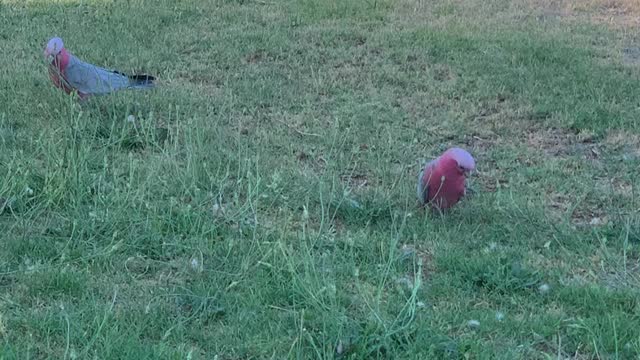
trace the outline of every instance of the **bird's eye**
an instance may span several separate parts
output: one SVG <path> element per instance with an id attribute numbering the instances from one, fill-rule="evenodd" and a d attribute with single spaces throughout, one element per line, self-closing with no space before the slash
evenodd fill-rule
<path id="1" fill-rule="evenodd" d="M 458 170 L 463 174 L 466 176 L 470 175 L 472 170 L 461 166 L 458 166 Z"/>

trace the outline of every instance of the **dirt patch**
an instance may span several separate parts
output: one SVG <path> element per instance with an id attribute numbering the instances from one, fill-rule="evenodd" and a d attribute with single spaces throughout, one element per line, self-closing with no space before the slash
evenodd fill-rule
<path id="1" fill-rule="evenodd" d="M 268 55 L 265 51 L 261 50 L 257 50 L 257 51 L 250 53 L 249 54 L 245 56 L 245 62 L 250 64 L 254 64 L 263 62 L 263 61 L 268 59 Z"/>
<path id="2" fill-rule="evenodd" d="M 637 259 L 631 263 L 627 263 L 626 271 L 604 272 L 600 274 L 600 281 L 607 287 L 611 289 L 637 289 L 640 284 L 640 263 Z"/>
<path id="3" fill-rule="evenodd" d="M 545 19 L 550 17 L 559 18 L 583 19 L 591 22 L 607 24 L 613 27 L 621 27 L 625 28 L 634 27 L 640 24 L 640 3 L 636 0 L 529 0 L 528 5 L 532 10 L 541 12 L 540 17 Z"/>
<path id="4" fill-rule="evenodd" d="M 219 98 L 223 96 L 225 90 L 221 81 L 214 75 L 199 75 L 194 73 L 183 72 L 176 74 L 175 78 L 167 81 L 167 87 L 174 87 L 186 89 L 197 92 L 201 94 L 205 94 L 212 98 Z"/>
<path id="5" fill-rule="evenodd" d="M 634 188 L 633 184 L 626 180 L 618 177 L 605 178 L 601 178 L 596 180 L 596 186 L 598 191 L 604 194 L 609 194 L 619 196 L 630 199 L 634 197 Z"/>
<path id="6" fill-rule="evenodd" d="M 480 106 L 477 112 L 473 114 L 471 118 L 475 121 L 483 121 L 489 119 L 495 118 L 503 112 L 503 106 L 501 105 L 505 100 L 497 100 L 494 102 L 488 102 Z"/>
<path id="7" fill-rule="evenodd" d="M 482 189 L 482 192 L 496 192 L 500 188 L 509 188 L 509 182 L 503 171 L 491 172 L 482 172 L 478 171 L 476 175 L 470 179 L 471 188 L 474 188 L 473 183 L 479 183 Z"/>
<path id="8" fill-rule="evenodd" d="M 465 25 L 473 27 L 483 24 L 493 24 L 500 26 L 507 22 L 516 24 L 527 18 L 534 18 L 542 22 L 548 21 L 565 22 L 587 22 L 606 25 L 612 28 L 621 29 L 636 29 L 640 24 L 640 1 L 634 0 L 530 0 L 511 2 L 488 2 L 480 0 L 435 0 L 428 2 L 416 0 L 400 0 L 392 13 L 391 18 L 395 24 L 410 25 L 428 23 L 435 28 L 443 27 L 453 22 L 459 22 L 465 18 Z"/>
<path id="9" fill-rule="evenodd" d="M 232 114 L 233 121 L 231 127 L 234 131 L 243 136 L 250 135 L 254 137 L 258 129 L 258 121 L 254 117 L 250 115 L 238 114 Z"/>
<path id="10" fill-rule="evenodd" d="M 622 50 L 622 59 L 624 64 L 629 65 L 640 65 L 640 47 L 627 47 Z"/>
<path id="11" fill-rule="evenodd" d="M 297 160 L 300 164 L 308 166 L 316 172 L 319 173 L 323 172 L 325 170 L 327 162 L 322 155 L 317 155 L 308 153 L 303 150 L 299 150 L 295 155 Z"/>
<path id="12" fill-rule="evenodd" d="M 542 150 L 547 156 L 563 158 L 574 156 L 579 156 L 589 161 L 595 166 L 605 167 L 606 162 L 601 160 L 606 154 L 607 158 L 621 153 L 625 156 L 640 156 L 640 136 L 619 132 L 612 132 L 601 142 L 596 142 L 590 133 L 575 133 L 562 129 L 551 128 L 531 130 L 526 136 L 528 145 Z M 570 194 L 549 193 L 546 202 L 552 213 L 559 218 L 566 216 L 568 211 L 572 225 L 579 227 L 601 226 L 609 223 L 611 215 L 607 209 L 613 202 L 622 201 L 626 202 L 634 199 L 634 184 L 627 178 L 618 174 L 610 174 L 595 179 L 595 191 L 586 198 L 581 200 Z"/>
<path id="13" fill-rule="evenodd" d="M 420 259 L 422 266 L 422 272 L 421 276 L 422 280 L 428 280 L 431 274 L 435 273 L 436 269 L 433 259 L 433 254 L 431 250 L 418 246 L 418 247 L 408 244 L 406 244 L 401 246 L 400 252 L 401 258 L 405 259 L 413 257 Z M 406 274 L 405 278 L 409 280 L 412 285 L 415 281 L 414 274 Z"/>
<path id="14" fill-rule="evenodd" d="M 621 263 L 616 260 L 611 261 L 612 257 L 607 250 L 600 249 L 579 265 L 575 265 L 570 269 L 570 273 L 561 282 L 566 285 L 574 285 L 581 286 L 597 284 L 609 289 L 637 289 L 640 285 L 640 259 L 628 253 L 625 263 Z M 617 253 L 614 258 L 617 258 Z"/>
<path id="15" fill-rule="evenodd" d="M 558 219 L 562 219 L 568 211 L 571 211 L 570 216 L 571 225 L 578 227 L 590 227 L 606 225 L 610 219 L 604 208 L 586 200 L 581 200 L 573 196 L 565 194 L 553 192 L 547 195 L 546 203 L 551 211 L 550 215 Z"/>
<path id="16" fill-rule="evenodd" d="M 539 19 L 553 18 L 558 17 L 565 17 L 571 15 L 571 10 L 567 3 L 569 1 L 563 0 L 529 0 L 527 4 L 530 10 L 538 10 L 542 12 L 539 16 Z"/>
<path id="17" fill-rule="evenodd" d="M 475 157 L 481 157 L 488 153 L 491 149 L 503 145 L 503 139 L 495 133 L 487 131 L 483 131 L 485 132 L 470 135 L 465 137 L 463 141 L 467 148 L 470 153 Z"/>
<path id="18" fill-rule="evenodd" d="M 606 225 L 609 221 L 609 218 L 604 210 L 598 207 L 593 207 L 585 206 L 580 208 L 575 209 L 571 215 L 571 221 L 574 226 L 581 227 L 593 227 Z"/>
<path id="19" fill-rule="evenodd" d="M 435 64 L 432 69 L 433 77 L 436 81 L 446 82 L 447 81 L 454 81 L 457 77 L 455 73 L 448 64 Z"/>
<path id="20" fill-rule="evenodd" d="M 531 147 L 542 151 L 545 155 L 553 157 L 566 157 L 579 155 L 588 160 L 599 160 L 601 156 L 602 152 L 601 146 L 595 142 L 592 133 L 586 132 L 575 133 L 565 129 L 557 128 L 531 128 L 525 134 L 525 143 Z"/>
<path id="21" fill-rule="evenodd" d="M 532 130 L 526 134 L 526 143 L 531 147 L 542 150 L 546 155 L 557 156 L 567 155 L 571 142 L 571 134 L 568 133 L 561 129 L 552 129 L 540 129 Z"/>
<path id="22" fill-rule="evenodd" d="M 631 158 L 633 159 L 640 158 L 640 135 L 625 132 L 617 131 L 613 131 L 608 134 L 603 143 L 609 148 L 613 150 L 622 154 L 623 158 Z"/>
<path id="23" fill-rule="evenodd" d="M 362 189 L 367 187 L 371 185 L 368 176 L 365 174 L 345 174 L 340 176 L 341 181 L 350 188 L 355 189 Z"/>
<path id="24" fill-rule="evenodd" d="M 563 212 L 567 211 L 570 206 L 570 200 L 568 196 L 564 194 L 557 193 L 553 193 L 548 196 L 547 203 L 552 209 Z"/>

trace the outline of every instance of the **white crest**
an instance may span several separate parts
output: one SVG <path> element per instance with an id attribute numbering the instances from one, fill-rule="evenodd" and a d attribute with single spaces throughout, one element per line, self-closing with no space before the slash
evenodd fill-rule
<path id="1" fill-rule="evenodd" d="M 475 169 L 475 161 L 471 154 L 465 150 L 460 148 L 451 148 L 444 153 L 448 154 L 456 161 L 460 167 L 470 171 Z"/>
<path id="2" fill-rule="evenodd" d="M 63 48 L 64 48 L 64 44 L 61 38 L 59 37 L 55 37 L 51 39 L 50 39 L 45 49 L 45 55 L 58 55 Z"/>

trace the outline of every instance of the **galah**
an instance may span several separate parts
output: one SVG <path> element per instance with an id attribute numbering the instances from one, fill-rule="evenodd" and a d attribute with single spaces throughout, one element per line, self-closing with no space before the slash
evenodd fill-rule
<path id="1" fill-rule="evenodd" d="M 120 72 L 99 67 L 85 62 L 70 54 L 65 48 L 62 39 L 58 37 L 54 37 L 48 41 L 44 51 L 44 56 L 48 63 L 49 74 L 51 79 L 55 86 L 62 89 L 67 93 L 77 92 L 80 98 L 84 99 L 91 95 L 96 95 L 107 94 L 118 90 L 127 89 L 147 89 L 153 87 L 155 78 L 149 75 L 128 75 Z"/>
<path id="2" fill-rule="evenodd" d="M 417 193 L 418 198 L 422 206 L 429 204 L 432 208 L 445 209 L 452 207 L 466 194 L 466 180 L 471 171 L 475 170 L 475 160 L 467 150 L 455 147 L 449 149 L 437 158 L 426 164 L 418 176 Z"/>

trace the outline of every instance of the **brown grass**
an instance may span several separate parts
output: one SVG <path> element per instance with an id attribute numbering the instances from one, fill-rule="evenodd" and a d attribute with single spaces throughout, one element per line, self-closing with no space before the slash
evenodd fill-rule
<path id="1" fill-rule="evenodd" d="M 438 27 L 461 18 L 468 19 L 470 15 L 478 19 L 478 23 L 486 24 L 490 23 L 519 22 L 524 17 L 534 16 L 540 19 L 552 18 L 557 20 L 584 21 L 607 25 L 614 28 L 633 29 L 640 25 L 640 1 L 636 0 L 528 0 L 521 2 L 512 2 L 496 0 L 491 1 L 483 0 L 437 0 L 428 2 L 423 0 L 401 0 L 395 8 L 392 18 L 406 24 L 407 20 L 420 21 L 428 21 L 433 27 Z M 473 23 L 468 25 L 473 27 Z"/>
<path id="2" fill-rule="evenodd" d="M 543 16 L 555 15 L 564 18 L 584 19 L 596 23 L 606 24 L 613 27 L 620 28 L 631 28 L 640 25 L 640 1 L 634 0 L 529 0 L 528 4 L 531 10 L 536 11 L 542 11 Z"/>
<path id="3" fill-rule="evenodd" d="M 619 131 L 609 132 L 603 143 L 612 149 L 617 151 L 621 151 L 631 157 L 640 157 L 640 135 Z"/>
<path id="4" fill-rule="evenodd" d="M 541 9 L 561 13 L 566 15 L 589 14 L 600 14 L 640 16 L 640 2 L 633 0 L 528 0 L 529 6 L 533 9 Z"/>

